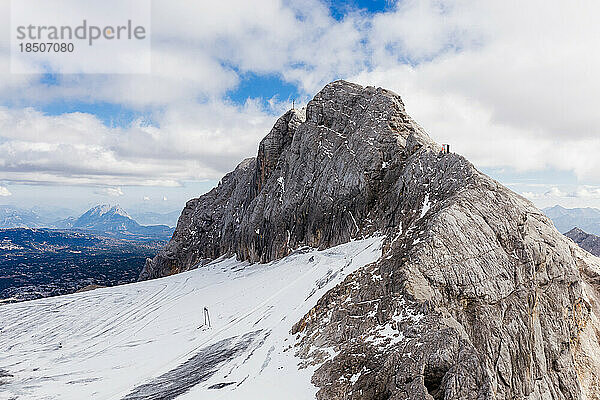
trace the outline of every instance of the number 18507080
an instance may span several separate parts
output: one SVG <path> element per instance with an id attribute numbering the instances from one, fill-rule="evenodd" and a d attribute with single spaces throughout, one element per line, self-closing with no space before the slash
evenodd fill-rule
<path id="1" fill-rule="evenodd" d="M 68 52 L 70 53 L 74 51 L 74 43 L 60 43 L 56 42 L 54 43 L 50 42 L 46 43 L 39 43 L 35 42 L 31 43 L 29 42 L 27 43 L 20 43 L 19 46 L 21 52 L 31 52 L 36 53 L 41 52 L 41 53 L 45 52 L 64 53 Z"/>

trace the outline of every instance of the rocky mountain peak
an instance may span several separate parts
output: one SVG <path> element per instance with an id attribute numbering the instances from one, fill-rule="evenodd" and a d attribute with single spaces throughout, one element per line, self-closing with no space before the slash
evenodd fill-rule
<path id="1" fill-rule="evenodd" d="M 409 117 L 399 96 L 388 90 L 338 81 L 328 84 L 301 110 L 292 110 L 282 116 L 261 144 L 256 158 L 245 160 L 212 191 L 187 203 L 170 243 L 152 260 L 147 261 L 140 279 L 149 279 L 196 268 L 219 256 L 230 255 L 254 262 L 269 262 L 304 246 L 326 248 L 370 235 L 385 235 L 382 258 L 353 273 L 319 300 L 316 306 L 293 326 L 296 354 L 316 370 L 311 381 L 319 388 L 318 399 L 567 399 L 600 398 L 600 342 L 600 298 L 597 285 L 600 280 L 600 262 L 558 232 L 550 220 L 526 200 L 480 172 L 460 154 L 447 154 Z"/>
<path id="2" fill-rule="evenodd" d="M 108 213 L 114 215 L 119 215 L 131 219 L 131 216 L 118 204 L 112 207 L 111 207 Z"/>
<path id="3" fill-rule="evenodd" d="M 95 216 L 99 216 L 103 215 L 108 212 L 111 208 L 111 204 L 100 204 L 93 207 L 84 213 L 84 215 L 87 214 L 91 216 L 93 215 Z"/>
<path id="4" fill-rule="evenodd" d="M 588 233 L 581 229 L 576 227 L 565 233 L 565 236 L 569 238 L 582 248 L 587 251 L 596 256 L 600 256 L 600 237 L 594 234 Z"/>
<path id="5" fill-rule="evenodd" d="M 577 227 L 576 226 L 568 232 L 564 234 L 569 237 L 573 237 L 585 235 L 587 236 L 587 233 L 585 232 L 581 229 Z"/>
<path id="6" fill-rule="evenodd" d="M 256 173 L 255 182 L 256 190 L 260 191 L 273 171 L 284 149 L 289 147 L 298 126 L 306 120 L 306 108 L 299 110 L 294 109 L 290 110 L 277 120 L 274 127 L 260 143 L 256 160 Z"/>
<path id="7" fill-rule="evenodd" d="M 102 204 L 94 207 L 87 211 L 76 220 L 73 225 L 74 228 L 93 229 L 97 229 L 101 226 L 105 227 L 109 225 L 114 225 L 116 224 L 122 227 L 118 229 L 125 229 L 125 224 L 136 224 L 130 216 L 118 205 L 112 206 L 108 204 Z"/>
<path id="8" fill-rule="evenodd" d="M 181 271 L 225 254 L 236 254 L 243 259 L 264 262 L 284 256 L 299 246 L 327 247 L 345 242 L 355 237 L 386 229 L 387 222 L 378 215 L 389 212 L 381 201 L 398 179 L 403 162 L 422 147 L 427 147 L 436 155 L 440 147 L 409 117 L 399 96 L 385 89 L 362 86 L 343 81 L 335 81 L 326 86 L 301 110 L 290 110 L 277 120 L 273 128 L 260 144 L 257 157 L 243 162 L 234 171 L 223 178 L 218 187 L 199 199 L 191 200 L 183 211 L 172 241 L 143 271 L 142 278 L 150 278 Z M 184 253 L 179 250 L 183 247 L 189 248 Z"/>
<path id="9" fill-rule="evenodd" d="M 96 206 L 95 206 L 90 209 L 85 213 L 81 216 L 94 217 L 100 217 L 106 215 L 108 216 L 113 215 L 122 216 L 127 218 L 131 218 L 129 215 L 120 205 L 101 204 Z"/>

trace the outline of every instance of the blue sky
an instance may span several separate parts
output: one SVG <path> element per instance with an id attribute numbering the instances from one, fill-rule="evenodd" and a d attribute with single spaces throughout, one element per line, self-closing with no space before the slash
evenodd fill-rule
<path id="1" fill-rule="evenodd" d="M 278 101 L 285 101 L 300 100 L 302 97 L 297 87 L 293 84 L 285 81 L 275 74 L 262 75 L 250 72 L 241 74 L 240 75 L 241 80 L 239 84 L 227 93 L 227 98 L 236 103 L 241 104 L 245 103 L 248 98 L 255 98 L 267 101 L 274 98 Z"/>
<path id="2" fill-rule="evenodd" d="M 438 142 L 448 142 L 482 170 L 542 207 L 558 203 L 568 206 L 600 206 L 600 151 L 599 118 L 595 105 L 600 86 L 598 52 L 589 52 L 600 33 L 594 18 L 599 5 L 588 0 L 569 7 L 558 1 L 496 1 L 475 3 L 456 0 L 390 1 L 266 1 L 250 2 L 230 0 L 214 5 L 156 0 L 152 10 L 152 72 L 148 74 L 59 74 L 32 75 L 9 73 L 6 42 L 0 52 L 0 204 L 68 206 L 77 213 L 96 203 L 120 203 L 126 207 L 166 211 L 180 209 L 186 201 L 207 191 L 243 158 L 255 155 L 257 145 L 280 114 L 291 107 L 292 100 L 302 106 L 327 82 L 342 78 L 366 85 L 384 86 L 401 94 L 409 112 Z M 5 20 L 10 13 L 0 8 Z"/>
<path id="3" fill-rule="evenodd" d="M 355 0 L 353 1 L 330 1 L 326 2 L 330 10 L 332 17 L 339 21 L 341 20 L 349 13 L 360 11 L 367 13 L 378 13 L 393 10 L 395 7 L 395 2 L 387 0 Z"/>

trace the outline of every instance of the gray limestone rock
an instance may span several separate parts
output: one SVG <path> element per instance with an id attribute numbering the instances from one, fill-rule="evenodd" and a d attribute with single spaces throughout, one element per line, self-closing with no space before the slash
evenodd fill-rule
<path id="1" fill-rule="evenodd" d="M 348 276 L 346 280 L 325 294 L 308 314 L 291 328 L 297 338 L 295 350 L 305 365 L 316 366 L 312 382 L 319 388 L 318 399 L 600 399 L 600 264 L 597 258 L 583 251 L 556 230 L 551 221 L 525 199 L 486 176 L 460 155 L 444 153 L 406 113 L 400 97 L 390 91 L 338 81 L 328 84 L 302 111 L 292 110 L 282 116 L 261 143 L 257 158 L 244 161 L 211 192 L 187 203 L 168 247 L 146 263 L 141 279 L 159 277 L 193 268 L 225 254 L 256 262 L 265 262 L 285 256 L 300 246 L 328 247 L 371 234 L 386 235 L 382 258 Z"/>
<path id="2" fill-rule="evenodd" d="M 388 218 L 392 212 L 382 200 L 389 197 L 388 193 L 402 172 L 402 163 L 412 152 L 425 145 L 438 148 L 406 113 L 400 97 L 389 91 L 337 81 L 328 85 L 309 102 L 305 110 L 291 110 L 282 116 L 260 144 L 257 158 L 243 161 L 232 173 L 225 176 L 217 187 L 205 195 L 188 202 L 182 213 L 171 241 L 153 260 L 148 260 L 140 276 L 141 281 L 187 270 L 220 256 L 236 254 L 241 259 L 264 262 L 283 257 L 299 246 L 330 247 L 373 232 L 389 230 L 392 225 Z"/>

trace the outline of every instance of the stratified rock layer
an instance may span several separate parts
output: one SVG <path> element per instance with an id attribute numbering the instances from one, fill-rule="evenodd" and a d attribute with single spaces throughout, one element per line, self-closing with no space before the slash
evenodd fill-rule
<path id="1" fill-rule="evenodd" d="M 377 232 L 387 235 L 382 259 L 359 270 L 320 299 L 316 307 L 293 326 L 297 355 L 316 368 L 313 378 L 320 399 L 600 399 L 599 299 L 600 267 L 597 260 L 555 230 L 551 222 L 529 202 L 481 173 L 460 155 L 446 154 L 407 116 L 400 98 L 392 92 L 338 81 L 327 85 L 308 105 L 305 111 L 291 111 L 282 116 L 260 146 L 258 158 L 244 161 L 211 192 L 187 203 L 168 248 L 147 263 L 141 278 L 150 278 L 180 272 L 227 253 L 261 263 L 283 256 L 301 245 L 327 247 Z"/>

